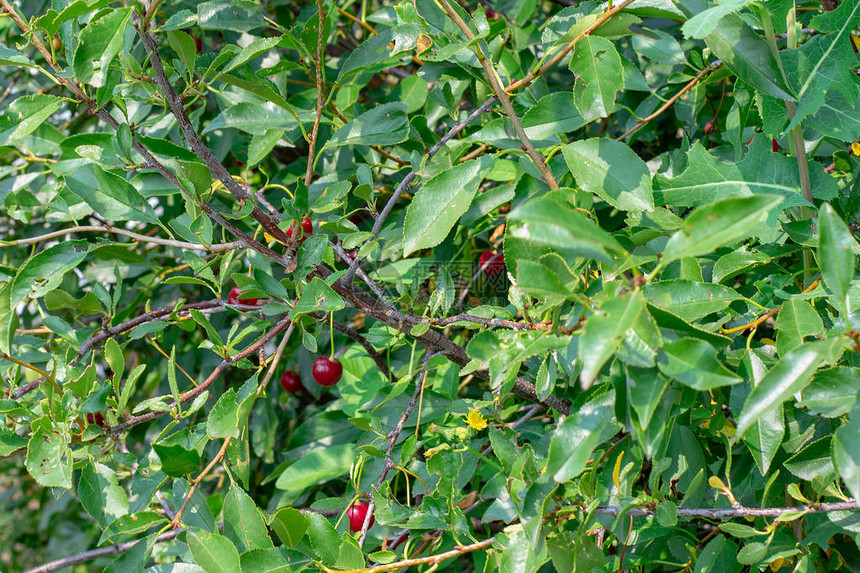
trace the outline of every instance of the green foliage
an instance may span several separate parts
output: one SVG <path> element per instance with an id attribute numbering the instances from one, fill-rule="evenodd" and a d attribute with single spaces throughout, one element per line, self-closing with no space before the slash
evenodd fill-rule
<path id="1" fill-rule="evenodd" d="M 0 570 L 17 571 L 72 556 L 77 571 L 339 571 L 420 561 L 412 570 L 533 572 L 674 571 L 857 571 L 860 562 L 860 284 L 856 272 L 860 155 L 859 0 L 811 3 L 691 0 L 638 2 L 375 0 L 367 2 L 137 2 L 57 0 L 49 4 L 0 2 L 0 375 Z M 343 378 L 331 388 L 313 382 L 313 359 L 330 354 L 342 362 Z M 285 369 L 300 374 L 305 389 L 289 394 L 277 384 Z M 374 518 L 357 531 L 349 508 L 364 499 Z"/>

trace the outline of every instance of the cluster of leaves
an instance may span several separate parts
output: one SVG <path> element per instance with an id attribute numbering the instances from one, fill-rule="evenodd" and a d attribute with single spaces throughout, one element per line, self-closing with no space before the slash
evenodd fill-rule
<path id="1" fill-rule="evenodd" d="M 53 559 L 116 571 L 212 571 L 394 570 L 416 561 L 419 570 L 587 571 L 854 571 L 860 567 L 860 323 L 860 282 L 855 277 L 860 121 L 857 39 L 860 2 L 655 0 L 539 3 L 533 0 L 312 2 L 56 0 L 50 3 L 0 1 L 0 234 L 0 367 L 5 395 L 0 403 L 0 567 L 13 572 Z M 344 364 L 343 380 L 330 389 L 311 382 L 311 362 L 330 351 Z M 346 508 L 362 497 L 372 500 L 373 521 L 352 532 Z M 285 368 L 301 374 L 306 391 L 287 395 L 276 383 Z M 477 263 L 485 251 L 498 254 L 507 272 L 497 275 Z M 310 236 L 298 230 L 307 216 L 314 225 Z M 244 299 L 226 302 L 235 285 Z"/>

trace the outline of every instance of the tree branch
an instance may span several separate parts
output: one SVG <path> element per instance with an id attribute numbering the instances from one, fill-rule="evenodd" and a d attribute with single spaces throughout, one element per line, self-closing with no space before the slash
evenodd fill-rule
<path id="1" fill-rule="evenodd" d="M 143 45 L 149 55 L 155 81 L 163 95 L 169 111 L 175 117 L 186 140 L 196 155 L 204 161 L 210 171 L 241 204 L 251 199 L 249 192 L 235 181 L 232 176 L 207 145 L 200 139 L 187 114 L 181 99 L 172 88 L 162 64 L 156 39 L 142 26 L 139 31 Z M 263 228 L 268 234 L 287 246 L 287 254 L 282 258 L 288 263 L 284 265 L 289 272 L 295 268 L 296 263 L 294 254 L 297 246 L 297 241 L 287 236 L 285 232 L 278 227 L 275 221 L 255 204 L 250 214 Z"/>
<path id="2" fill-rule="evenodd" d="M 222 372 L 238 361 L 251 355 L 266 344 L 269 340 L 285 329 L 292 321 L 285 315 L 273 328 L 259 339 L 237 354 L 226 358 L 216 367 L 203 383 L 181 394 L 179 404 L 184 403 L 194 398 L 208 388 L 218 377 Z M 162 411 L 156 412 L 152 411 L 145 414 L 130 417 L 127 421 L 108 428 L 109 435 L 117 435 L 138 424 L 152 420 L 167 412 Z M 178 405 L 175 402 L 171 407 L 175 409 Z"/>

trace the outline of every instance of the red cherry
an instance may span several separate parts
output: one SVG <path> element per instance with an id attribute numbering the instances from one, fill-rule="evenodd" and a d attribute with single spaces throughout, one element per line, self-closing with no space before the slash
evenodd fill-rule
<path id="1" fill-rule="evenodd" d="M 97 412 L 93 413 L 87 413 L 87 422 L 92 425 L 97 425 L 104 428 L 108 426 L 101 412 Z"/>
<path id="2" fill-rule="evenodd" d="M 347 510 L 347 515 L 349 522 L 350 532 L 355 533 L 361 531 L 363 525 L 369 509 L 369 503 L 363 500 L 361 500 L 350 506 Z M 375 517 L 371 514 L 369 525 L 371 528 L 375 521 Z"/>
<path id="3" fill-rule="evenodd" d="M 256 305 L 259 299 L 255 298 L 239 298 L 240 290 L 238 286 L 234 286 L 230 291 L 228 295 L 228 304 L 234 305 L 238 304 L 251 305 Z"/>
<path id="4" fill-rule="evenodd" d="M 306 240 L 309 235 L 313 234 L 313 226 L 312 222 L 309 217 L 305 217 L 301 222 L 302 235 L 299 240 L 302 241 Z M 286 230 L 286 235 L 291 238 L 292 236 L 292 226 Z"/>
<path id="5" fill-rule="evenodd" d="M 287 392 L 293 394 L 300 392 L 303 388 L 302 382 L 300 376 L 296 373 L 292 371 L 285 371 L 280 378 L 280 386 Z"/>
<path id="6" fill-rule="evenodd" d="M 498 15 L 497 15 L 496 11 L 491 8 L 487 8 L 486 11 L 486 15 L 487 19 L 493 19 L 497 18 Z"/>
<path id="7" fill-rule="evenodd" d="M 774 152 L 778 152 L 780 149 L 778 142 L 777 143 L 776 139 L 772 139 L 772 151 Z"/>
<path id="8" fill-rule="evenodd" d="M 337 359 L 331 359 L 327 356 L 320 356 L 314 362 L 312 368 L 312 376 L 317 383 L 323 386 L 330 387 L 335 385 L 342 378 L 343 368 L 341 362 Z"/>
<path id="9" fill-rule="evenodd" d="M 196 51 L 199 55 L 201 53 L 203 45 L 202 40 L 198 37 L 195 36 L 194 39 Z"/>
<path id="10" fill-rule="evenodd" d="M 707 135 L 712 134 L 715 129 L 715 123 L 714 121 L 710 121 L 705 124 L 703 132 Z"/>
<path id="11" fill-rule="evenodd" d="M 481 255 L 479 261 L 479 265 L 485 275 L 494 276 L 502 273 L 505 269 L 505 264 L 503 255 L 500 252 L 498 255 L 489 250 L 485 250 Z"/>

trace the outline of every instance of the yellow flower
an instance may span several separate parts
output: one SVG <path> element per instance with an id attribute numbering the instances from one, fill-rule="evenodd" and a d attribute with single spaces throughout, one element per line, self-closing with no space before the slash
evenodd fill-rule
<path id="1" fill-rule="evenodd" d="M 472 408 L 465 417 L 468 424 L 472 429 L 479 431 L 485 429 L 488 425 L 486 420 L 477 408 Z"/>
<path id="2" fill-rule="evenodd" d="M 852 143 L 851 148 L 852 151 L 855 155 L 860 156 L 860 142 L 856 141 Z"/>

